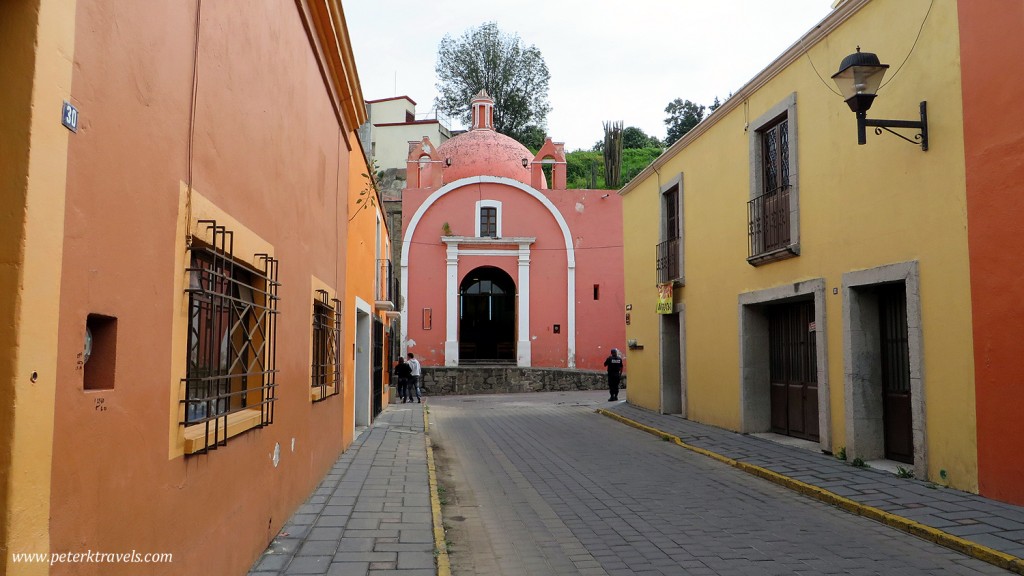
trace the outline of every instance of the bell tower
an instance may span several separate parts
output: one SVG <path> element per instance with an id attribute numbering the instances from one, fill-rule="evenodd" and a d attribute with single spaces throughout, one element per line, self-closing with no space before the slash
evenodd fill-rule
<path id="1" fill-rule="evenodd" d="M 483 129 L 494 130 L 494 100 L 487 94 L 485 90 L 481 90 L 473 99 L 471 103 L 472 115 L 472 130 Z"/>

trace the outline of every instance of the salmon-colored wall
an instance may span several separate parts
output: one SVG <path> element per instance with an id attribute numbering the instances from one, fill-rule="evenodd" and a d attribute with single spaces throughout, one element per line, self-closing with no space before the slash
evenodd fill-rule
<path id="1" fill-rule="evenodd" d="M 476 201 L 495 200 L 501 202 L 501 234 L 502 238 L 535 237 L 536 241 L 530 246 L 530 319 L 531 363 L 533 367 L 566 367 L 568 362 L 567 260 L 565 244 L 561 229 L 552 213 L 536 199 L 521 190 L 505 184 L 489 182 L 456 188 L 437 199 L 418 222 L 409 250 L 408 306 L 408 345 L 428 365 L 443 365 L 446 333 L 446 246 L 441 240 L 443 224 L 447 223 L 453 236 L 472 237 L 475 233 Z M 556 208 L 568 225 L 575 250 L 576 268 L 576 368 L 599 370 L 611 347 L 625 348 L 625 332 L 623 310 L 621 197 L 596 190 L 540 190 Z M 475 268 L 486 265 L 500 267 L 518 284 L 518 260 L 516 256 L 483 256 L 461 255 L 459 262 L 458 277 L 459 283 Z M 407 230 L 412 216 L 434 189 L 414 189 L 403 192 L 403 223 Z M 432 309 L 432 330 L 423 330 L 422 308 Z M 593 298 L 593 284 L 600 284 L 598 301 Z M 560 324 L 560 332 L 556 335 L 552 327 Z"/>
<path id="2" fill-rule="evenodd" d="M 174 563 L 146 565 L 146 574 L 243 574 L 348 443 L 342 395 L 314 404 L 310 402 L 309 362 L 312 277 L 328 282 L 340 294 L 344 284 L 345 201 L 350 154 L 295 3 L 249 3 L 243 11 L 232 3 L 202 3 L 192 165 L 188 158 L 196 5 L 167 1 L 145 2 L 85 0 L 78 3 L 75 65 L 71 98 L 81 112 L 80 128 L 69 144 L 65 256 L 63 270 L 50 531 L 53 551 L 134 551 L 174 553 Z M 279 260 L 280 299 L 276 341 L 277 399 L 273 425 L 241 434 L 208 455 L 168 455 L 168 420 L 179 408 L 169 401 L 182 374 L 177 374 L 172 323 L 182 296 L 173 290 L 185 245 L 180 236 L 180 189 L 191 176 L 195 192 L 267 244 Z M 86 392 L 76 362 L 89 312 L 117 317 L 117 366 L 112 390 Z M 53 574 L 135 574 L 138 565 L 65 564 L 54 567 Z M 281 448 L 278 467 L 271 459 L 277 445 Z"/>
<path id="3" fill-rule="evenodd" d="M 1024 451 L 1024 367 L 1020 345 L 1024 338 L 1024 268 L 1019 257 L 1024 250 L 1024 238 L 1020 223 L 1024 213 L 1024 116 L 1017 112 L 1024 89 L 1024 77 L 1007 67 L 1007 57 L 1024 53 L 1024 3 L 998 0 L 961 0 L 958 4 L 960 25 L 968 220 L 977 404 L 979 489 L 983 495 L 1024 505 L 1024 461 L 1015 456 Z"/>

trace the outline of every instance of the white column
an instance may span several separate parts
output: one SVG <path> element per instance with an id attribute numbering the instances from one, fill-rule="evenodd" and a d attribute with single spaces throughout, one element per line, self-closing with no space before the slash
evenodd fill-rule
<path id="1" fill-rule="evenodd" d="M 567 368 L 575 368 L 576 323 L 575 280 L 575 265 L 574 261 L 569 264 L 567 271 L 567 288 L 568 292 L 567 309 L 567 345 L 568 351 Z"/>
<path id="2" fill-rule="evenodd" d="M 407 263 L 400 266 L 400 290 L 401 310 L 400 333 L 400 352 L 403 357 L 407 354 L 408 326 L 409 326 L 408 293 L 409 272 Z"/>
<path id="3" fill-rule="evenodd" d="M 459 361 L 458 338 L 458 328 L 459 308 L 458 295 L 459 291 L 458 278 L 458 269 L 459 251 L 457 242 L 448 243 L 447 250 L 446 316 L 445 366 L 457 366 Z"/>
<path id="4" fill-rule="evenodd" d="M 530 243 L 520 243 L 518 254 L 518 295 L 519 305 L 517 355 L 517 367 L 530 367 L 532 363 L 532 352 L 530 335 Z"/>

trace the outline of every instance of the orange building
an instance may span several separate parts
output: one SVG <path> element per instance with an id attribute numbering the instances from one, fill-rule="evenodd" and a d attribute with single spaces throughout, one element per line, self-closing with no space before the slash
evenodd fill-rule
<path id="1" fill-rule="evenodd" d="M 962 0 L 958 3 L 962 70 L 967 206 L 971 277 L 977 418 L 979 491 L 983 495 L 1024 505 L 1024 463 L 1017 455 L 1024 451 L 1024 317 L 1024 265 L 1020 262 L 1024 247 L 1024 117 L 1014 111 L 1024 91 L 1024 78 L 1008 64 L 1007 56 L 1024 53 L 1024 3 L 1001 0 Z"/>
<path id="2" fill-rule="evenodd" d="M 355 131 L 367 120 L 340 0 L 257 3 L 193 2 L 106 0 L 28 0 L 0 5 L 0 223 L 0 542 L 0 574 L 243 574 L 353 439 L 355 425 L 369 422 L 385 401 L 383 375 L 389 317 L 395 299 L 383 274 L 388 234 Z M 100 553 L 171 554 L 150 565 L 105 561 L 24 563 L 14 553 Z"/>

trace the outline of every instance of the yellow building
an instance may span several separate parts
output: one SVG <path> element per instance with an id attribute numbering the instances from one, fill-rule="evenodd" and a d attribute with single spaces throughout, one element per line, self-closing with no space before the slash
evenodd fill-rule
<path id="1" fill-rule="evenodd" d="M 372 419 L 375 401 L 384 402 L 382 372 L 374 380 L 374 359 L 382 366 L 393 296 L 381 274 L 388 234 L 355 132 L 367 117 L 340 0 L 251 3 L 242 11 L 232 3 L 116 0 L 21 0 L 0 5 L 0 233 L 0 574 L 243 574 L 353 440 L 354 428 Z M 120 553 L 161 554 L 157 563 L 26 561 L 15 554 Z"/>
<path id="2" fill-rule="evenodd" d="M 619 192 L 624 197 L 626 302 L 629 309 L 629 401 L 640 406 L 745 433 L 774 433 L 806 440 L 813 447 L 866 460 L 890 460 L 915 471 L 916 476 L 974 492 L 978 485 L 961 86 L 956 2 L 847 0 Z M 897 129 L 910 143 L 880 130 L 858 146 L 857 120 L 829 77 L 858 46 L 892 66 L 867 117 L 918 120 L 927 101 L 927 152 L 911 129 Z M 672 298 L 658 314 L 659 287 L 671 283 Z"/>

